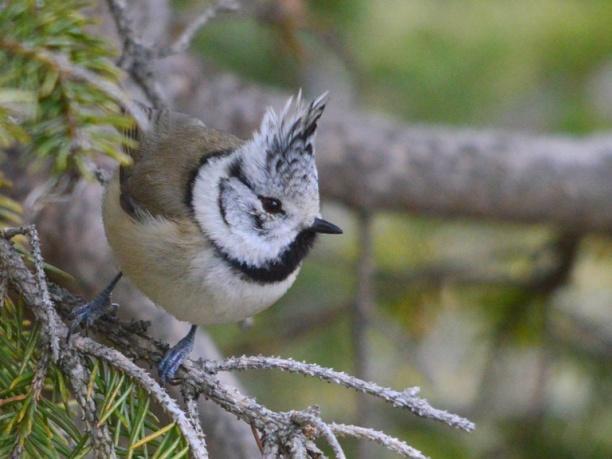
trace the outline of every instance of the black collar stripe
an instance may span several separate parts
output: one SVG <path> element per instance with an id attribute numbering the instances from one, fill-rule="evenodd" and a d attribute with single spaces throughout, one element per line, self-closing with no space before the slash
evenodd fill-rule
<path id="1" fill-rule="evenodd" d="M 242 275 L 244 279 L 254 283 L 265 284 L 280 282 L 284 280 L 296 270 L 310 250 L 316 238 L 316 234 L 308 230 L 304 230 L 298 234 L 294 241 L 284 250 L 277 260 L 270 262 L 258 267 L 247 264 L 232 257 L 211 241 L 219 258 L 228 264 L 233 270 Z"/>

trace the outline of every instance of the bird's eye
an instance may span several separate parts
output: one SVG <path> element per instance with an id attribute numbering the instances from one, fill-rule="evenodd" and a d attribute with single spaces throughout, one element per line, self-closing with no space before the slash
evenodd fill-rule
<path id="1" fill-rule="evenodd" d="M 276 214 L 282 212 L 282 206 L 281 201 L 275 198 L 259 196 L 259 198 L 265 211 L 272 214 Z"/>

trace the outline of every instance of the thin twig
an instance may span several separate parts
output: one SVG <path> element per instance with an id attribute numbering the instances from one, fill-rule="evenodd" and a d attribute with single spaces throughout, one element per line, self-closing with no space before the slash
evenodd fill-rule
<path id="1" fill-rule="evenodd" d="M 418 450 L 410 446 L 404 442 L 396 438 L 376 430 L 359 426 L 333 423 L 329 423 L 329 428 L 338 436 L 347 436 L 355 438 L 369 440 L 375 442 L 400 455 L 415 459 L 426 459 L 426 457 Z"/>
<path id="2" fill-rule="evenodd" d="M 336 436 L 328 424 L 322 421 L 320 417 L 306 411 L 295 411 L 290 413 L 290 419 L 302 427 L 309 424 L 316 427 L 320 435 L 324 437 L 329 444 L 337 459 L 346 459 L 345 454 Z"/>
<path id="3" fill-rule="evenodd" d="M 12 227 L 3 229 L 0 229 L 0 236 L 5 239 L 11 239 L 16 236 L 21 235 L 26 235 L 27 233 L 27 226 L 20 226 L 16 227 Z"/>
<path id="4" fill-rule="evenodd" d="M 166 107 L 166 102 L 162 91 L 154 76 L 153 65 L 156 58 L 156 51 L 141 40 L 136 33 L 128 16 L 127 11 L 127 6 L 125 0 L 107 0 L 108 7 L 117 29 L 117 31 L 123 43 L 122 55 L 118 63 L 120 67 L 127 71 L 136 84 L 142 89 L 145 95 L 154 108 L 160 109 Z"/>
<path id="5" fill-rule="evenodd" d="M 157 53 L 157 58 L 163 58 L 185 52 L 189 47 L 197 32 L 219 13 L 229 11 L 236 11 L 239 7 L 239 3 L 235 0 L 219 0 L 207 8 L 190 23 L 183 31 L 174 43 L 169 47 L 160 49 Z"/>
<path id="6" fill-rule="evenodd" d="M 185 405 L 185 412 L 193 427 L 195 432 L 202 444 L 206 445 L 206 437 L 202 429 L 198 408 L 198 400 L 199 394 L 190 384 L 183 384 L 181 388 L 181 392 Z"/>
<path id="7" fill-rule="evenodd" d="M 44 261 L 42 255 L 38 233 L 34 225 L 30 225 L 26 227 L 26 231 L 29 237 L 34 263 L 35 273 L 45 315 L 47 320 L 43 325 L 46 337 L 49 343 L 52 359 L 55 364 L 58 361 L 60 352 L 59 347 L 59 337 L 57 333 L 58 328 L 56 325 L 57 317 L 47 286 L 46 276 L 44 270 Z"/>
<path id="8" fill-rule="evenodd" d="M 375 308 L 374 283 L 374 263 L 372 229 L 373 219 L 370 213 L 362 210 L 358 215 L 358 256 L 356 270 L 357 281 L 355 291 L 355 295 L 351 310 L 351 337 L 353 353 L 353 367 L 356 377 L 365 380 L 370 379 L 370 352 L 368 340 L 368 333 L 371 323 L 372 314 Z M 365 393 L 356 393 L 356 419 L 365 424 L 370 424 L 373 416 L 371 400 Z M 372 453 L 370 444 L 364 441 L 359 441 L 356 458 L 363 459 L 370 457 Z"/>
<path id="9" fill-rule="evenodd" d="M 408 388 L 401 392 L 374 383 L 361 380 L 345 373 L 317 365 L 276 357 L 254 356 L 242 356 L 240 357 L 231 357 L 219 362 L 209 361 L 204 362 L 204 370 L 211 373 L 222 371 L 239 371 L 259 369 L 274 369 L 316 377 L 325 381 L 344 386 L 382 399 L 396 407 L 406 408 L 419 416 L 440 421 L 457 428 L 467 431 L 473 431 L 475 426 L 472 422 L 464 418 L 446 411 L 434 408 L 424 399 L 416 396 L 420 390 L 414 387 Z"/>

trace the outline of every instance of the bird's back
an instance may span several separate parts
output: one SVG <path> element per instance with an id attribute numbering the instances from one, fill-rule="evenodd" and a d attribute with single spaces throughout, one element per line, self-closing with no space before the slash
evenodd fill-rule
<path id="1" fill-rule="evenodd" d="M 127 152 L 133 158 L 133 164 L 121 168 L 120 179 L 122 206 L 130 213 L 130 206 L 135 206 L 155 216 L 160 216 L 171 219 L 191 218 L 190 197 L 192 183 L 201 164 L 211 156 L 228 154 L 244 142 L 236 137 L 207 127 L 199 120 L 184 114 L 162 110 L 148 109 L 147 113 L 151 122 L 150 129 L 146 133 L 133 128 L 127 132 L 138 144 L 134 148 L 128 148 Z"/>

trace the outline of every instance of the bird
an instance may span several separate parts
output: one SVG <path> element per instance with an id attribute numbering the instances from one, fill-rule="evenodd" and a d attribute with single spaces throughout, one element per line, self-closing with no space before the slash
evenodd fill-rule
<path id="1" fill-rule="evenodd" d="M 105 233 L 120 271 L 94 299 L 73 311 L 70 331 L 75 331 L 83 322 L 88 326 L 117 306 L 110 299 L 112 290 L 124 274 L 148 298 L 177 318 L 192 324 L 187 335 L 168 351 L 158 365 L 159 378 L 164 382 L 172 380 L 182 362 L 192 351 L 197 326 L 242 321 L 269 307 L 285 294 L 297 277 L 303 261 L 319 233 L 342 234 L 341 228 L 321 217 L 317 167 L 315 159 L 315 140 L 318 123 L 326 106 L 327 92 L 307 103 L 299 93 L 286 102 L 282 110 L 267 109 L 259 127 L 247 141 L 207 126 L 200 119 L 165 109 L 145 108 L 150 127 L 142 131 L 134 125 L 125 132 L 134 142 L 124 149 L 132 159 L 130 165 L 120 166 L 106 187 L 102 204 Z"/>

